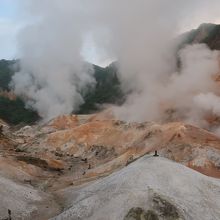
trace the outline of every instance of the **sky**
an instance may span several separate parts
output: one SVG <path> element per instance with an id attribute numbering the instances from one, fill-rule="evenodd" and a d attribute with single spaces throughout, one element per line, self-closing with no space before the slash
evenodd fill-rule
<path id="1" fill-rule="evenodd" d="M 19 1 L 23 1 L 21 0 L 0 0 L 0 59 L 14 59 L 19 58 L 19 56 L 17 52 L 17 45 L 16 43 L 17 35 L 19 31 L 22 27 L 24 27 L 27 22 L 23 20 L 19 10 Z M 92 63 L 99 65 L 104 66 L 108 65 L 113 59 L 111 60 L 103 58 L 97 54 L 97 51 L 90 37 L 86 38 L 86 42 L 84 47 L 82 53 L 86 60 L 87 60 Z M 195 28 L 200 24 L 190 24 L 190 26 L 188 27 L 183 27 L 183 31 L 185 31 L 189 30 L 193 27 Z M 209 22 L 220 23 L 220 19 L 216 19 L 212 21 L 203 21 L 205 22 Z"/>
<path id="2" fill-rule="evenodd" d="M 23 20 L 19 10 L 19 1 L 23 1 L 21 0 L 0 0 L 0 59 L 14 59 L 18 58 L 17 47 L 17 35 L 19 31 L 20 30 L 25 26 L 26 22 L 29 22 Z M 103 66 L 105 66 L 112 62 L 112 60 L 104 60 L 97 56 L 96 50 L 91 39 L 88 37 L 86 40 L 85 48 L 84 46 L 82 53 L 83 55 L 89 62 Z"/>
<path id="3" fill-rule="evenodd" d="M 18 11 L 17 7 L 18 5 L 18 1 L 16 0 L 0 0 L 0 59 L 11 59 L 16 58 L 16 35 L 21 27 L 22 27 L 23 22 L 18 18 Z"/>

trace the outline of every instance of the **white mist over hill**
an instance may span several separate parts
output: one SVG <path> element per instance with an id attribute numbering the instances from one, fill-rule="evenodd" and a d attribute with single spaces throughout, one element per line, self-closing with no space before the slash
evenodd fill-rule
<path id="1" fill-rule="evenodd" d="M 125 119 L 128 118 L 133 121 L 140 121 L 144 118 L 147 120 L 159 120 L 165 117 L 166 110 L 172 109 L 177 111 L 177 118 L 185 119 L 185 121 L 205 127 L 206 125 L 204 118 L 205 114 L 209 111 L 215 114 L 219 114 L 219 101 L 218 103 L 219 97 L 217 96 L 219 87 L 213 80 L 214 75 L 219 72 L 219 64 L 218 62 L 219 52 L 208 49 L 206 45 L 198 44 L 186 47 L 179 52 L 181 64 L 181 69 L 177 72 L 162 72 L 158 75 L 151 74 L 146 74 L 140 75 L 140 83 L 137 83 L 139 86 L 142 82 L 142 87 L 138 87 L 137 91 L 128 96 L 127 102 L 121 107 L 115 109 L 116 114 Z M 158 63 L 159 67 L 162 67 L 161 63 Z M 149 78 L 150 75 L 153 78 Z"/>
<path id="2" fill-rule="evenodd" d="M 177 74 L 176 59 L 176 36 L 182 28 L 191 22 L 203 22 L 212 17 L 215 18 L 218 12 L 219 1 L 215 0 L 208 2 L 204 0 L 187 1 L 177 0 L 135 0 L 87 0 L 83 1 L 77 0 L 38 0 L 21 1 L 21 7 L 28 13 L 27 17 L 31 20 L 30 24 L 20 32 L 18 39 L 19 50 L 21 59 L 21 69 L 13 78 L 13 85 L 15 93 L 23 96 L 29 106 L 37 110 L 41 117 L 47 120 L 60 114 L 70 113 L 78 108 L 83 102 L 81 91 L 95 84 L 92 67 L 86 64 L 81 54 L 85 44 L 85 39 L 90 35 L 98 52 L 107 59 L 114 57 L 119 62 L 120 78 L 124 92 L 130 92 L 124 106 L 115 109 L 116 115 L 126 120 L 156 120 L 161 118 L 161 106 L 170 102 L 175 108 L 182 109 L 181 113 L 186 120 L 202 123 L 200 115 L 207 110 L 206 101 L 202 101 L 207 94 L 217 95 L 210 77 L 218 71 L 218 53 L 211 51 L 203 45 L 197 45 L 183 49 L 180 53 L 180 58 L 182 62 L 182 67 Z M 208 105 L 215 106 L 216 99 L 209 99 Z"/>

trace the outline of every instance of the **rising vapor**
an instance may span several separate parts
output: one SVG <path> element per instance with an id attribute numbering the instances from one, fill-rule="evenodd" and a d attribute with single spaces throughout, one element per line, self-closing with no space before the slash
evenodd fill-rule
<path id="1" fill-rule="evenodd" d="M 178 55 L 182 67 L 177 67 L 177 46 L 179 42 L 178 35 L 183 28 L 191 28 L 190 23 L 201 23 L 215 19 L 218 14 L 219 1 L 215 0 L 208 2 L 204 0 L 135 0 L 62 0 L 32 0 L 23 2 L 28 9 L 33 22 L 19 34 L 19 48 L 21 60 L 21 69 L 13 78 L 13 85 L 16 93 L 23 96 L 28 105 L 36 109 L 43 118 L 47 119 L 76 110 L 83 102 L 81 91 L 95 84 L 92 68 L 84 60 L 81 54 L 87 36 L 90 35 L 97 49 L 109 59 L 118 59 L 120 78 L 124 92 L 128 94 L 126 102 L 123 106 L 113 108 L 116 116 L 128 121 L 161 120 L 166 116 L 162 113 L 168 109 L 175 109 L 177 116 L 192 123 L 201 124 L 205 123 L 202 119 L 207 110 L 219 115 L 217 88 L 212 79 L 213 75 L 218 72 L 218 52 L 209 50 L 205 45 L 196 45 L 183 48 Z"/>
<path id="2" fill-rule="evenodd" d="M 21 70 L 14 75 L 12 83 L 15 93 L 23 97 L 27 104 L 38 111 L 39 115 L 45 120 L 47 120 L 61 114 L 66 114 L 78 109 L 79 105 L 83 103 L 81 91 L 86 89 L 89 84 L 90 88 L 95 83 L 92 66 L 85 62 L 82 57 L 81 52 L 83 44 L 83 37 L 87 30 L 86 22 L 79 14 L 78 8 L 69 0 L 64 4 L 59 1 L 34 1 L 26 1 L 24 5 L 30 13 L 29 17 L 34 21 L 26 27 L 19 33 L 18 40 L 20 56 L 20 62 Z"/>

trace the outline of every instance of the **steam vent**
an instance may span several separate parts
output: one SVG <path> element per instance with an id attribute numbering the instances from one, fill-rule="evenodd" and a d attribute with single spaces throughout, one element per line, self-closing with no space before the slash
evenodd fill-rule
<path id="1" fill-rule="evenodd" d="M 219 0 L 208 1 L 132 0 L 62 0 L 27 0 L 0 0 L 0 220 L 220 220 L 220 27 Z"/>

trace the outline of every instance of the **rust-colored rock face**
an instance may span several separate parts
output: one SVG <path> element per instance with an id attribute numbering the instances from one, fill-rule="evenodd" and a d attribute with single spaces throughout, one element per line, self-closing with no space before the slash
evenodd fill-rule
<path id="1" fill-rule="evenodd" d="M 165 157 L 189 167 L 208 176 L 220 178 L 220 139 L 213 134 L 205 130 L 179 122 L 160 124 L 151 122 L 139 123 L 128 123 L 114 119 L 110 112 L 106 111 L 96 115 L 81 115 L 61 116 L 44 125 L 26 126 L 17 131 L 11 131 L 8 125 L 4 123 L 4 128 L 0 135 L 0 177 L 15 181 L 23 186 L 29 185 L 37 189 L 48 192 L 54 192 L 72 185 L 80 185 L 104 176 L 107 176 L 115 171 L 124 167 L 146 154 L 152 155 L 156 149 L 161 157 Z M 59 212 L 59 206 L 49 214 L 45 212 L 46 216 L 52 216 Z"/>
<path id="2" fill-rule="evenodd" d="M 60 116 L 56 118 L 49 123 L 50 126 L 56 129 L 60 130 L 64 129 L 68 129 L 73 128 L 79 125 L 79 123 L 77 115 L 73 115 L 69 116 L 65 115 L 61 115 L 63 116 Z"/>
<path id="3" fill-rule="evenodd" d="M 12 134 L 8 133 L 1 136 L 1 151 L 4 156 L 4 163 L 16 164 L 25 172 L 32 176 L 33 180 L 36 176 L 49 180 L 48 185 L 53 188 L 61 188 L 73 184 L 79 184 L 107 175 L 139 158 L 144 155 L 158 150 L 160 155 L 181 163 L 206 175 L 216 177 L 220 177 L 220 139 L 214 135 L 202 129 L 179 122 L 160 124 L 150 122 L 142 123 L 127 123 L 118 120 L 114 120 L 109 111 L 95 115 L 81 115 L 61 116 L 42 126 L 27 126 Z"/>

